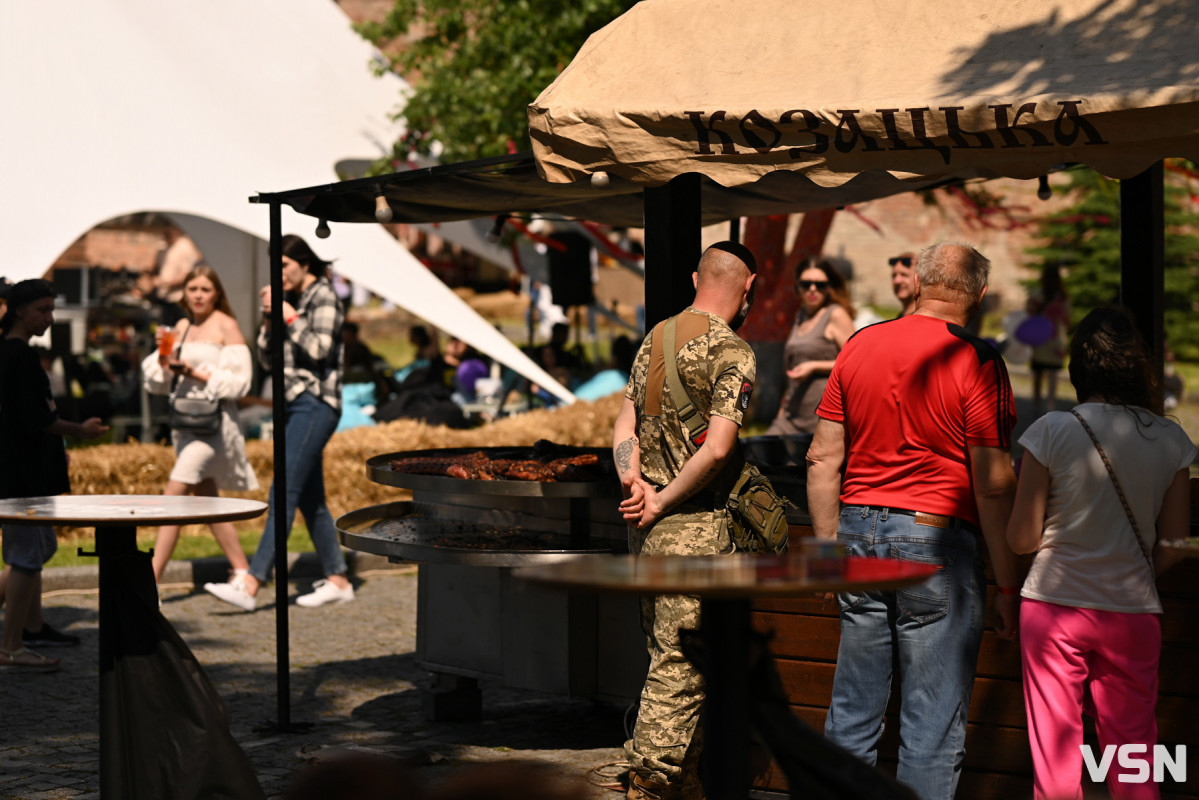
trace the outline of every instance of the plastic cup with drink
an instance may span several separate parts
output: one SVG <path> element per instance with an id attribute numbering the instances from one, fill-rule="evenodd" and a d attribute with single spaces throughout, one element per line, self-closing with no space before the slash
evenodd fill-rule
<path id="1" fill-rule="evenodd" d="M 174 349 L 176 338 L 176 333 L 174 327 L 164 325 L 158 327 L 158 351 L 160 356 L 165 357 L 169 357 Z"/>

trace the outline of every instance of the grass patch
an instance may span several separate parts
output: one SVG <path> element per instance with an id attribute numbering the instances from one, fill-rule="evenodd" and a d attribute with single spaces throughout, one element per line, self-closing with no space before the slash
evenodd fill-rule
<path id="1" fill-rule="evenodd" d="M 191 560 L 224 555 L 206 527 L 189 526 L 179 539 L 171 560 Z M 90 535 L 78 538 L 61 539 L 54 557 L 46 564 L 45 568 L 81 566 L 95 566 L 98 562 L 94 556 L 81 556 L 77 554 L 80 548 L 89 552 L 94 551 L 94 540 Z M 287 552 L 302 553 L 315 551 L 305 525 L 297 523 L 293 527 L 288 541 Z M 262 531 L 261 526 L 255 527 L 238 527 L 238 533 L 242 548 L 248 557 L 252 556 L 257 547 Z M 148 552 L 153 548 L 156 536 L 156 528 L 140 528 L 137 535 L 138 549 Z"/>

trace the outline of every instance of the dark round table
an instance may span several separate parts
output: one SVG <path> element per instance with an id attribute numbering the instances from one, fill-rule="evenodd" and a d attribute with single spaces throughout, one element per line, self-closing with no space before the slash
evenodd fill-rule
<path id="1" fill-rule="evenodd" d="M 570 588 L 648 594 L 687 594 L 701 597 L 700 633 L 708 659 L 705 706 L 705 751 L 720 754 L 719 765 L 704 778 L 707 797 L 737 800 L 749 796 L 749 664 L 752 598 L 758 597 L 889 590 L 920 583 L 937 571 L 933 566 L 887 559 L 836 556 L 831 542 L 799 541 L 789 554 L 698 557 L 672 556 L 584 556 L 561 562 L 520 568 L 513 572 L 516 577 L 544 584 Z"/>
<path id="2" fill-rule="evenodd" d="M 141 739 L 152 742 L 164 734 L 176 720 L 161 718 L 149 727 L 130 709 L 145 703 L 152 687 L 144 686 L 145 696 L 127 696 L 127 684 L 114 675 L 116 662 L 121 656 L 117 630 L 125 622 L 147 619 L 145 603 L 126 605 L 134 587 L 153 593 L 154 579 L 148 556 L 137 557 L 136 530 L 138 526 L 172 524 L 200 524 L 251 519 L 267 511 L 267 503 L 239 498 L 147 495 L 66 495 L 0 500 L 0 524 L 16 522 L 32 525 L 65 525 L 95 528 L 95 554 L 99 561 L 100 766 L 100 795 L 108 798 L 129 797 L 140 753 L 128 751 Z M 149 633 L 157 644 L 167 638 L 184 659 L 194 659 L 165 619 L 155 609 L 149 627 L 161 626 L 161 630 Z M 123 643 L 131 638 L 122 631 L 119 638 Z M 182 765 L 178 765 L 181 773 L 191 774 Z M 246 780 L 243 774 L 233 780 Z M 112 735 L 115 730 L 126 735 Z"/>

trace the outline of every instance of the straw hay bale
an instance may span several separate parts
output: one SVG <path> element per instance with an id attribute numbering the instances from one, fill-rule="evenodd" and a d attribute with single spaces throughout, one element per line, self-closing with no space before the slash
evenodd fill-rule
<path id="1" fill-rule="evenodd" d="M 581 401 L 565 407 L 527 412 L 467 430 L 457 430 L 403 419 L 375 426 L 362 427 L 335 434 L 324 450 L 324 474 L 328 504 L 334 517 L 362 507 L 407 498 L 406 491 L 376 484 L 367 479 L 364 462 L 372 456 L 393 452 L 442 448 L 528 446 L 543 438 L 562 445 L 607 447 L 611 444 L 612 429 L 623 398 L 618 394 L 593 403 Z M 161 494 L 175 461 L 173 448 L 166 444 L 129 443 L 95 446 L 71 451 L 70 474 L 73 494 Z M 257 491 L 225 494 L 266 501 L 273 475 L 273 442 L 253 440 L 247 442 L 247 455 L 261 485 Z M 184 535 L 207 530 L 199 526 L 189 526 Z M 262 518 L 247 524 L 261 525 Z"/>

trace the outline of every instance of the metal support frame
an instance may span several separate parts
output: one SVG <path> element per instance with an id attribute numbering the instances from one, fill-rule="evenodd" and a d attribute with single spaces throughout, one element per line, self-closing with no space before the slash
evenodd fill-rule
<path id="1" fill-rule="evenodd" d="M 1120 302 L 1129 309 L 1151 350 L 1154 370 L 1160 381 L 1164 373 L 1164 266 L 1165 256 L 1164 165 L 1159 161 L 1144 172 L 1132 178 L 1120 181 L 1120 235 L 1121 269 Z"/>
<path id="2" fill-rule="evenodd" d="M 677 176 L 664 186 L 645 188 L 644 193 L 645 244 L 645 313 L 647 331 L 660 321 L 680 312 L 692 302 L 695 293 L 691 277 L 701 252 L 701 190 L 699 173 Z"/>
<path id="3" fill-rule="evenodd" d="M 287 516 L 286 423 L 283 338 L 280 334 L 286 330 L 282 310 L 284 291 L 282 282 L 281 203 L 273 200 L 270 204 L 270 239 L 269 243 L 272 335 L 270 339 L 272 400 L 274 474 L 272 499 L 275 545 L 274 575 L 276 592 L 277 703 L 278 730 L 287 730 L 291 727 L 287 558 L 288 523 Z M 264 536 L 273 534 L 264 530 Z"/>

